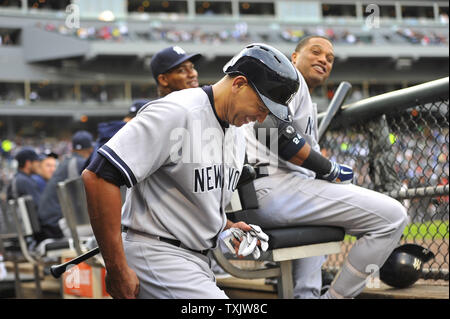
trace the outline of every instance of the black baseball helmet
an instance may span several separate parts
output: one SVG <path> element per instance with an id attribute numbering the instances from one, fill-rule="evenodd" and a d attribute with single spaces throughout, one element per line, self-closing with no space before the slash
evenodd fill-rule
<path id="1" fill-rule="evenodd" d="M 270 112 L 282 121 L 288 121 L 288 104 L 299 88 L 299 78 L 296 69 L 287 57 L 278 50 L 266 44 L 258 43 L 254 43 L 247 46 L 240 52 L 236 55 L 224 66 L 223 71 L 228 75 L 241 75 L 245 76 Z"/>
<path id="2" fill-rule="evenodd" d="M 393 287 L 400 288 L 405 288 L 415 283 L 419 278 L 422 272 L 423 263 L 427 262 L 436 256 L 431 251 L 421 246 L 413 244 L 406 244 L 395 248 L 383 266 L 380 269 L 380 279 L 385 283 Z"/>

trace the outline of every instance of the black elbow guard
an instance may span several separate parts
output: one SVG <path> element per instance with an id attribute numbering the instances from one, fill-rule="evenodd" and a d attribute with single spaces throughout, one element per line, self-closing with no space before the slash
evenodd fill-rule
<path id="1" fill-rule="evenodd" d="M 288 161 L 305 145 L 306 141 L 295 129 L 290 123 L 281 122 L 268 115 L 263 123 L 255 123 L 254 128 L 257 139 L 274 153 L 278 153 L 278 156 L 287 161 Z"/>
<path id="2" fill-rule="evenodd" d="M 279 156 L 284 160 L 288 161 L 304 146 L 306 142 L 304 138 L 295 130 L 293 126 L 287 125 L 279 129 L 278 144 Z"/>

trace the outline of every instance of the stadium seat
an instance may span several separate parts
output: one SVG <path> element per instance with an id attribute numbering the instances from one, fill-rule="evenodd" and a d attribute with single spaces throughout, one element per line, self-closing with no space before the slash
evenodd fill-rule
<path id="1" fill-rule="evenodd" d="M 15 295 L 18 299 L 23 297 L 21 286 L 21 282 L 28 281 L 30 280 L 30 277 L 25 279 L 24 276 L 19 276 L 19 263 L 25 261 L 22 254 L 21 255 L 20 247 L 18 243 L 17 234 L 13 220 L 11 215 L 7 213 L 7 205 L 5 202 L 4 208 L 2 204 L 1 214 L 2 219 L 0 225 L 0 254 L 2 255 L 5 262 L 11 262 L 13 265 L 14 275 L 14 279 Z M 31 282 L 35 279 L 31 278 Z"/>
<path id="2" fill-rule="evenodd" d="M 85 245 L 89 240 L 93 240 L 93 231 L 90 222 L 87 207 L 87 203 L 83 181 L 80 176 L 76 178 L 70 179 L 58 183 L 57 189 L 57 193 L 64 219 L 64 220 L 60 225 L 64 234 L 72 239 L 75 250 L 79 255 L 87 251 Z"/>
<path id="3" fill-rule="evenodd" d="M 35 246 L 34 236 L 40 232 L 40 225 L 34 203 L 31 196 L 23 196 L 16 199 L 9 200 L 7 206 L 9 214 L 5 215 L 5 220 L 12 215 L 13 227 L 9 221 L 9 234 L 3 237 L 9 240 L 12 245 L 5 247 L 6 255 L 13 261 L 14 265 L 16 292 L 16 297 L 23 297 L 21 286 L 22 279 L 19 271 L 18 264 L 27 262 L 31 264 L 33 268 L 33 277 L 36 288 L 36 294 L 38 298 L 42 298 L 41 281 L 43 277 L 41 273 L 40 268 L 59 261 L 56 257 L 60 256 L 63 251 L 71 248 L 71 241 L 68 239 L 47 239 Z"/>
<path id="4" fill-rule="evenodd" d="M 75 178 L 66 180 L 58 183 L 57 192 L 65 222 L 66 229 L 62 228 L 63 233 L 69 232 L 66 236 L 70 237 L 73 243 L 74 249 L 78 256 L 98 246 L 91 226 L 88 212 L 86 195 L 83 181 L 81 177 L 77 177 Z M 104 267 L 104 261 L 100 253 L 93 258 L 86 260 L 86 263 L 91 266 L 98 267 Z M 60 226 L 63 226 L 60 222 Z"/>

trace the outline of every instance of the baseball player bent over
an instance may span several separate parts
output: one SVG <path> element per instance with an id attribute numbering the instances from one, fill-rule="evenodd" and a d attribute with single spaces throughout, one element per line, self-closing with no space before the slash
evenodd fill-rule
<path id="1" fill-rule="evenodd" d="M 255 152 L 265 146 L 258 141 L 255 130 L 260 124 L 246 126 L 247 137 L 251 146 L 247 148 L 249 162 L 261 166 L 268 165 L 264 174 L 260 174 L 254 182 L 258 200 L 259 208 L 255 214 L 248 214 L 246 222 L 260 225 L 263 229 L 268 228 L 298 225 L 314 225 L 337 226 L 344 228 L 346 233 L 358 237 L 340 271 L 322 298 L 351 298 L 356 296 L 364 289 L 366 279 L 375 265 L 381 267 L 397 244 L 407 223 L 408 218 L 404 207 L 397 201 L 385 195 L 351 184 L 339 183 L 339 179 L 321 178 L 310 169 L 289 163 L 272 153 L 275 159 L 260 155 L 270 153 L 266 150 Z M 330 41 L 321 37 L 310 37 L 299 44 L 292 56 L 292 62 L 297 69 L 300 81 L 299 90 L 288 106 L 293 119 L 292 125 L 315 151 L 319 152 L 316 105 L 312 103 L 308 92 L 325 81 L 331 70 L 334 58 L 333 47 Z M 293 269 L 294 281 L 294 293 L 295 297 L 320 298 L 321 266 L 324 260 L 322 256 L 295 261 Z"/>
<path id="2" fill-rule="evenodd" d="M 248 72 L 256 74 L 263 72 L 272 73 L 271 81 L 251 83 L 246 73 L 228 75 L 212 86 L 177 91 L 150 103 L 140 111 L 136 118 L 127 124 L 99 150 L 99 155 L 83 173 L 91 222 L 107 271 L 107 291 L 115 298 L 226 298 L 225 294 L 216 286 L 214 276 L 209 267 L 209 260 L 205 255 L 208 250 L 216 246 L 219 233 L 232 226 L 249 232 L 250 226 L 242 222 L 233 224 L 227 220 L 224 210 L 236 186 L 245 159 L 245 136 L 240 126 L 251 121 L 263 121 L 270 111 L 278 114 L 287 113 L 287 102 L 298 89 L 298 78 L 292 64 L 276 50 L 267 46 L 254 46 L 246 49 L 264 55 L 268 62 L 264 63 L 257 59 L 248 60 L 237 58 L 233 62 L 252 66 Z M 129 187 L 121 216 L 120 184 Z M 268 87 L 263 86 L 269 86 L 282 93 L 276 96 L 267 95 Z M 269 68 L 279 68 L 277 73 Z"/>

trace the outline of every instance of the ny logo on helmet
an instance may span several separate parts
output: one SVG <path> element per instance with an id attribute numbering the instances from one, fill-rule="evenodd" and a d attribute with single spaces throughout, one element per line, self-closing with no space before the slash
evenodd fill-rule
<path id="1" fill-rule="evenodd" d="M 420 259 L 416 258 L 414 258 L 413 267 L 415 268 L 413 269 L 420 270 L 421 266 L 421 262 L 422 263 Z"/>

